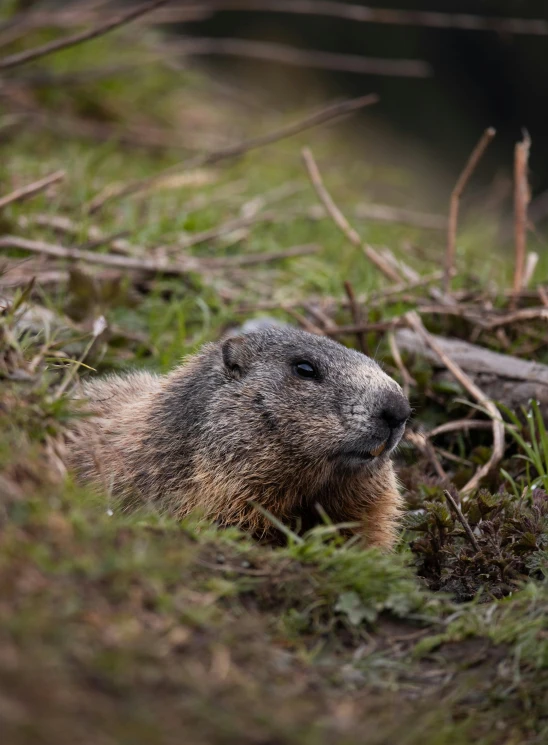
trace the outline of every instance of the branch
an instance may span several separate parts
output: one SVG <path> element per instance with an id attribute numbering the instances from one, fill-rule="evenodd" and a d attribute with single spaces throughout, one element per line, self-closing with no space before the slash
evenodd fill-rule
<path id="1" fill-rule="evenodd" d="M 435 353 L 443 364 L 476 401 L 486 409 L 492 419 L 493 438 L 494 444 L 492 454 L 487 463 L 478 469 L 472 478 L 461 490 L 464 495 L 477 487 L 482 478 L 488 474 L 500 461 L 504 454 L 504 425 L 500 413 L 495 405 L 458 365 L 445 353 L 434 337 L 427 332 L 420 318 L 416 312 L 412 311 L 405 315 L 409 325 Z"/>
<path id="2" fill-rule="evenodd" d="M 448 490 L 445 490 L 444 493 L 449 504 L 456 514 L 459 521 L 463 527 L 469 539 L 472 546 L 477 553 L 479 553 L 480 549 L 469 524 L 462 512 L 462 510 Z"/>
<path id="3" fill-rule="evenodd" d="M 496 130 L 491 127 L 486 129 L 470 156 L 456 183 L 451 195 L 449 214 L 445 269 L 444 287 L 446 294 L 450 288 L 450 283 L 453 272 L 455 260 L 456 238 L 460 200 L 463 191 L 467 183 L 489 143 L 496 134 Z"/>
<path id="4" fill-rule="evenodd" d="M 522 142 L 517 143 L 515 147 L 514 178 L 514 209 L 515 221 L 514 225 L 515 237 L 515 260 L 513 288 L 512 308 L 516 308 L 518 296 L 523 286 L 523 279 L 527 234 L 527 211 L 530 195 L 527 170 L 531 141 L 528 134 L 524 133 Z"/>
<path id="5" fill-rule="evenodd" d="M 69 248 L 56 244 L 51 244 L 8 235 L 0 238 L 0 248 L 16 248 L 50 256 L 54 258 L 79 261 L 130 270 L 135 270 L 172 275 L 184 275 L 190 272 L 204 273 L 211 270 L 245 266 L 261 263 L 275 261 L 317 253 L 321 248 L 316 244 L 309 244 L 293 247 L 282 251 L 250 255 L 244 254 L 229 257 L 205 259 L 201 260 L 194 257 L 186 257 L 183 262 L 171 263 L 164 260 L 146 259 L 138 257 L 93 252 L 75 248 Z"/>
<path id="6" fill-rule="evenodd" d="M 1 198 L 0 199 L 0 209 L 1 209 L 12 203 L 25 199 L 42 191 L 52 184 L 56 183 L 64 179 L 66 174 L 64 170 L 59 170 L 51 174 L 26 186 L 20 188 Z"/>
<path id="7" fill-rule="evenodd" d="M 314 188 L 329 215 L 344 235 L 349 239 L 352 244 L 361 249 L 366 257 L 391 281 L 400 282 L 402 278 L 371 246 L 364 244 L 356 231 L 348 222 L 346 218 L 334 202 L 331 196 L 325 187 L 320 173 L 311 151 L 307 148 L 304 148 L 302 153 L 309 177 Z"/>
<path id="8" fill-rule="evenodd" d="M 437 12 L 364 7 L 360 5 L 328 0 L 266 0 L 222 0 L 222 2 L 212 2 L 208 5 L 216 10 L 239 10 L 275 13 L 273 12 L 334 17 L 357 22 L 377 24 L 403 25 L 447 29 L 456 29 L 480 31 L 492 31 L 502 34 L 523 34 L 548 36 L 548 21 L 540 19 L 507 18 L 456 13 L 441 13 Z M 173 14 L 178 12 L 175 8 Z"/>
<path id="9" fill-rule="evenodd" d="M 212 152 L 197 156 L 185 164 L 186 170 L 212 165 L 229 158 L 236 157 L 255 149 L 274 143 L 330 121 L 338 119 L 362 108 L 378 102 L 378 97 L 375 93 L 333 104 L 311 114 L 300 120 L 263 135 L 236 143 Z M 163 170 L 151 177 L 132 182 L 109 194 L 104 197 L 94 199 L 89 206 L 89 211 L 93 213 L 102 208 L 107 201 L 136 193 L 150 186 L 159 180 L 173 173 L 180 173 L 181 165 L 177 164 Z"/>
<path id="10" fill-rule="evenodd" d="M 51 54 L 101 36 L 123 25 L 127 24 L 145 14 L 171 1 L 169 0 L 152 0 L 152 2 L 146 2 L 85 31 L 50 42 L 41 46 L 5 57 L 0 60 L 0 70 L 11 69 Z"/>
<path id="11" fill-rule="evenodd" d="M 232 38 L 194 38 L 182 42 L 174 48 L 186 55 L 192 56 L 201 55 L 208 56 L 213 55 L 243 57 L 275 62 L 291 66 L 340 71 L 369 75 L 376 75 L 421 78 L 429 77 L 431 73 L 430 65 L 420 60 L 398 59 L 370 58 L 357 55 L 339 54 L 314 50 L 297 49 L 289 45 L 260 41 Z"/>

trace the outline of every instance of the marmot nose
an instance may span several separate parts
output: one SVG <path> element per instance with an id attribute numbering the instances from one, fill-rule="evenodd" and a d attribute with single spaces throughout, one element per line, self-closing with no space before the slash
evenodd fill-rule
<path id="1" fill-rule="evenodd" d="M 411 414 L 411 409 L 409 404 L 405 397 L 400 393 L 390 391 L 383 396 L 382 407 L 379 415 L 382 420 L 388 425 L 390 429 L 396 429 L 405 423 Z"/>

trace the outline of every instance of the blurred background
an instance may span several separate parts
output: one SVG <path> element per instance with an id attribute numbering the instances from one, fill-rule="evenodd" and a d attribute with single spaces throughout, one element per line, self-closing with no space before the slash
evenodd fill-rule
<path id="1" fill-rule="evenodd" d="M 548 186 L 548 88 L 545 83 L 548 73 L 548 6 L 541 0 L 461 0 L 457 2 L 416 0 L 376 1 L 374 7 L 358 2 L 300 0 L 243 2 L 216 2 L 218 10 L 195 22 L 179 25 L 171 31 L 198 39 L 214 39 L 219 43 L 194 47 L 203 62 L 230 81 L 250 87 L 261 100 L 289 106 L 322 89 L 333 95 L 354 95 L 375 90 L 380 96 L 381 104 L 366 114 L 368 123 L 392 150 L 396 141 L 398 155 L 409 158 L 413 148 L 453 176 L 462 166 L 481 132 L 488 126 L 495 126 L 498 135 L 476 174 L 479 183 L 492 179 L 495 172 L 501 184 L 511 176 L 513 147 L 526 127 L 533 141 L 531 179 L 533 194 L 540 195 Z M 533 203 L 531 217 L 542 221 L 548 214 L 546 199 Z M 375 74 L 366 74 L 367 59 L 378 66 Z M 299 50 L 298 60 L 289 50 Z"/>

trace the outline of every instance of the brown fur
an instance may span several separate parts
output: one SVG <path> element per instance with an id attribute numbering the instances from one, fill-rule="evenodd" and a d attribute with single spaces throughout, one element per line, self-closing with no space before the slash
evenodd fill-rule
<path id="1" fill-rule="evenodd" d="M 251 502 L 259 504 L 290 527 L 306 529 L 320 522 L 318 503 L 333 522 L 357 522 L 368 543 L 390 549 L 395 540 L 401 500 L 389 452 L 403 432 L 403 424 L 393 433 L 379 417 L 389 404 L 405 416 L 407 404 L 399 388 L 373 361 L 332 341 L 294 330 L 267 330 L 208 346 L 166 377 L 140 373 L 88 382 L 84 391 L 93 416 L 80 421 L 74 429 L 69 447 L 71 463 L 83 480 L 95 483 L 125 506 L 150 503 L 181 518 L 197 511 L 222 525 L 235 525 L 260 537 L 275 537 L 271 522 Z M 295 359 L 314 359 L 322 373 L 318 380 L 302 380 L 295 371 Z M 369 452 L 389 437 L 389 448 L 380 457 L 362 462 L 346 456 L 347 449 Z"/>

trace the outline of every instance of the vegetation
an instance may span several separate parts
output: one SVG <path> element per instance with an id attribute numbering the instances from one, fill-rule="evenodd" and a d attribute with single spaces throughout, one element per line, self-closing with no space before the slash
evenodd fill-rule
<path id="1" fill-rule="evenodd" d="M 539 407 L 529 417 L 507 411 L 507 446 L 503 463 L 462 503 L 463 521 L 448 501 L 492 452 L 490 429 L 449 432 L 429 450 L 405 441 L 398 458 L 409 507 L 399 550 L 390 557 L 341 539 L 330 524 L 275 549 L 255 544 L 248 537 L 193 521 L 181 524 L 155 512 L 121 513 L 108 496 L 77 487 L 61 465 L 67 423 L 79 413 L 70 397 L 76 376 L 140 367 L 164 371 L 204 342 L 263 312 L 308 326 L 322 323 L 315 306 L 287 308 L 292 298 L 334 298 L 323 313 L 340 327 L 355 321 L 342 300 L 344 282 L 351 278 L 355 294 L 370 293 L 371 303 L 359 306 L 366 330 L 339 334 L 346 344 L 362 343 L 402 380 L 382 324 L 425 300 L 412 292 L 383 297 L 386 280 L 319 210 L 300 157 L 301 146 L 310 145 L 338 202 L 352 218 L 355 204 L 379 189 L 408 196 L 415 190 L 414 174 L 364 167 L 341 141 L 354 136 L 348 123 L 308 132 L 215 166 L 192 166 L 198 155 L 277 128 L 296 118 L 265 110 L 229 88 L 219 89 L 202 73 L 175 70 L 158 60 L 158 38 L 148 33 L 137 44 L 129 29 L 53 55 L 11 76 L 0 133 L 2 195 L 62 169 L 66 177 L 26 200 L 16 199 L 0 211 L 2 235 L 105 255 L 188 264 L 188 272 L 150 271 L 53 258 L 2 242 L 0 338 L 0 726 L 5 743 L 245 743 L 495 744 L 544 743 L 548 736 L 548 498 L 548 437 Z M 493 304 L 501 308 L 512 268 L 502 252 L 477 252 L 492 232 L 491 217 L 475 215 L 461 229 L 463 257 L 453 288 L 471 286 L 479 293 L 494 281 Z M 406 359 L 416 414 L 413 429 L 429 428 L 470 414 L 460 386 L 438 374 L 424 359 Z M 389 247 L 423 276 L 439 268 L 440 234 L 406 226 L 354 220 L 363 240 Z M 506 340 L 489 328 L 480 332 L 484 346 L 520 355 L 538 337 L 540 320 L 507 329 Z M 429 331 L 469 339 L 470 317 L 424 313 Z M 319 252 L 246 266 L 239 259 L 317 243 Z M 182 165 L 127 196 L 116 196 L 117 188 L 154 176 L 176 164 Z M 542 362 L 548 350 L 542 340 L 528 355 Z M 48 40 L 43 29 L 25 39 L 26 46 Z M 193 244 L 193 237 L 222 225 L 216 235 Z M 450 485 L 436 473 L 432 453 L 448 474 Z M 403 240 L 421 245 L 421 253 L 401 250 Z"/>

